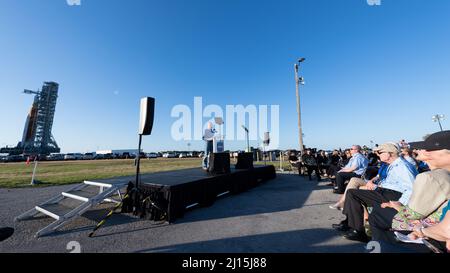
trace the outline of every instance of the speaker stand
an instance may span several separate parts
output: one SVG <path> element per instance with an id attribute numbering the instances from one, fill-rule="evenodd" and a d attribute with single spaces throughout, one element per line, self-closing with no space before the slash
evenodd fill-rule
<path id="1" fill-rule="evenodd" d="M 266 167 L 266 157 L 265 150 L 265 146 L 263 143 L 263 152 L 264 164 Z"/>
<path id="2" fill-rule="evenodd" d="M 139 134 L 139 139 L 138 150 L 136 160 L 136 175 L 135 186 L 138 190 L 139 186 L 139 182 L 140 166 L 140 155 L 142 139 L 142 134 Z"/>

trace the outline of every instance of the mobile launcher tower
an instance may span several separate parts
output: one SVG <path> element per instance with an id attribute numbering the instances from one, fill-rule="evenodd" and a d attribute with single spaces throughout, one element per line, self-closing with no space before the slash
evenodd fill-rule
<path id="1" fill-rule="evenodd" d="M 53 137 L 51 132 L 54 118 L 59 86 L 57 82 L 44 82 L 44 84 L 41 91 L 24 90 L 24 94 L 35 94 L 34 101 L 25 123 L 22 139 L 15 148 L 2 148 L 1 152 L 13 154 L 23 154 L 46 155 L 53 153 L 59 153 L 60 149 Z"/>

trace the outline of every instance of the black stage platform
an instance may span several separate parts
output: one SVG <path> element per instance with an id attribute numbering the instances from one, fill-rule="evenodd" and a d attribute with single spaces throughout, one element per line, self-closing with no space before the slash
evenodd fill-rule
<path id="1" fill-rule="evenodd" d="M 186 209 L 196 204 L 200 206 L 209 206 L 213 204 L 218 195 L 228 192 L 232 194 L 236 194 L 257 186 L 263 182 L 275 178 L 276 174 L 274 166 L 257 166 L 253 169 L 241 170 L 231 168 L 231 174 L 211 175 L 200 168 L 180 170 L 143 175 L 139 186 L 140 191 L 138 195 L 133 195 L 129 202 L 124 202 L 123 212 L 134 212 L 144 218 L 151 220 L 164 220 L 172 223 L 176 218 L 183 217 Z M 137 209 L 131 204 L 137 204 L 138 201 L 140 205 Z"/>

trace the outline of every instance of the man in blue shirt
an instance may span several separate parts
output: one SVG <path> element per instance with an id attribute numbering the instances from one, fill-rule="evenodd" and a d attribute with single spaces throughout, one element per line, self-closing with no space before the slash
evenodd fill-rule
<path id="1" fill-rule="evenodd" d="M 336 178 L 336 186 L 333 192 L 335 193 L 342 194 L 345 192 L 345 182 L 349 180 L 354 177 L 360 178 L 366 170 L 368 166 L 368 159 L 361 154 L 361 146 L 357 145 L 353 145 L 351 149 L 352 156 L 346 166 L 337 173 Z"/>
<path id="2" fill-rule="evenodd" d="M 398 201 L 403 204 L 407 204 L 412 192 L 413 183 L 418 172 L 414 167 L 399 156 L 400 150 L 396 144 L 392 143 L 385 143 L 376 149 L 381 161 L 390 164 L 386 172 L 386 177 L 376 185 L 368 185 L 368 190 L 348 190 L 343 212 L 348 217 L 339 224 L 332 226 L 336 229 L 342 231 L 349 231 L 343 236 L 350 240 L 368 242 L 369 239 L 365 233 L 364 222 L 364 207 L 370 207 L 379 206 L 383 203 L 391 201 Z"/>

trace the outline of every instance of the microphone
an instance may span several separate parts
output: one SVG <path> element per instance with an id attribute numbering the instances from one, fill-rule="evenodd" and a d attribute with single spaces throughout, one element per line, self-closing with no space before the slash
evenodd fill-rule
<path id="1" fill-rule="evenodd" d="M 243 124 L 242 127 L 246 132 L 250 132 L 249 131 Z"/>

